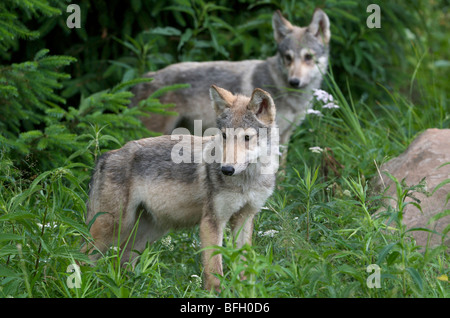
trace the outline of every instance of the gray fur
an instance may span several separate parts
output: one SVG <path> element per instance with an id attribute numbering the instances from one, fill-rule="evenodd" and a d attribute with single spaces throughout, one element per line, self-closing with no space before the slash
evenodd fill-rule
<path id="1" fill-rule="evenodd" d="M 84 251 L 94 248 L 101 252 L 90 256 L 93 262 L 113 244 L 120 245 L 123 251 L 122 262 L 133 261 L 133 250 L 142 250 L 147 244 L 156 240 L 172 229 L 186 228 L 199 224 L 202 247 L 221 245 L 225 225 L 229 220 L 239 246 L 251 242 L 251 236 L 253 217 L 261 208 L 274 189 L 275 183 L 275 173 L 278 166 L 278 154 L 270 153 L 268 162 L 259 161 L 251 162 L 194 162 L 196 151 L 201 155 L 209 149 L 220 135 L 213 137 L 204 137 L 187 135 L 147 138 L 129 142 L 119 149 L 105 153 L 98 160 L 90 185 L 86 222 L 89 223 L 100 212 L 108 212 L 97 217 L 90 230 L 94 240 L 84 247 Z M 217 128 L 221 131 L 227 128 L 257 128 L 275 129 L 275 106 L 269 94 L 256 88 L 251 97 L 237 96 L 217 87 L 211 87 L 221 107 L 215 106 L 219 118 Z M 213 273 L 222 273 L 222 268 L 220 255 L 212 255 L 212 249 L 203 251 L 203 258 L 206 289 L 219 289 L 219 282 Z M 192 146 L 187 150 L 180 148 L 184 151 L 191 151 L 190 162 L 176 163 L 172 158 L 172 153 L 181 140 Z M 229 148 L 223 140 L 222 153 L 242 151 L 250 147 L 250 143 Z M 238 167 L 233 175 L 224 175 L 223 165 Z M 265 167 L 274 168 L 268 173 L 262 172 Z M 250 150 L 259 155 L 257 146 Z"/>
<path id="2" fill-rule="evenodd" d="M 323 75 L 326 73 L 328 57 L 328 44 L 330 36 L 328 16 L 319 8 L 314 14 L 311 24 L 307 27 L 302 28 L 293 26 L 276 11 L 273 17 L 274 36 L 278 44 L 277 54 L 265 60 L 249 60 L 234 62 L 225 61 L 205 62 L 186 62 L 171 65 L 156 72 L 152 72 L 144 75 L 155 79 L 151 82 L 137 85 L 133 90 L 135 95 L 130 106 L 134 106 L 159 88 L 176 83 L 189 83 L 191 87 L 170 92 L 161 97 L 162 103 L 172 103 L 176 105 L 173 110 L 179 113 L 177 117 L 152 114 L 149 118 L 142 119 L 148 129 L 166 134 L 170 134 L 176 127 L 183 126 L 193 132 L 193 120 L 202 119 L 203 130 L 215 126 L 215 117 L 209 110 L 210 100 L 208 94 L 208 88 L 212 83 L 224 88 L 235 94 L 250 95 L 254 88 L 261 88 L 270 93 L 277 105 L 277 124 L 280 130 L 280 143 L 287 143 L 293 130 L 303 119 L 307 109 L 311 106 L 312 90 L 320 87 Z M 305 48 L 314 54 L 314 62 L 311 67 L 301 65 Z M 285 55 L 287 51 L 294 51 L 295 66 L 286 64 Z M 292 82 L 299 81 L 297 89 L 292 89 Z"/>

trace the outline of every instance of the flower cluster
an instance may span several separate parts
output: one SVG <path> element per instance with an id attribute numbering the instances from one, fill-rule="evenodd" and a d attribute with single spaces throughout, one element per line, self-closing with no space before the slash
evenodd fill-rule
<path id="1" fill-rule="evenodd" d="M 307 112 L 307 114 L 313 114 L 320 117 L 324 115 L 320 112 L 320 111 L 312 109 L 308 109 Z"/>
<path id="2" fill-rule="evenodd" d="M 195 274 L 194 274 L 190 276 L 192 277 L 191 278 L 190 283 L 194 285 L 195 287 L 196 285 L 196 288 L 200 289 L 202 286 L 202 278 L 199 276 Z"/>
<path id="3" fill-rule="evenodd" d="M 273 237 L 280 231 L 274 230 L 269 230 L 264 232 L 262 231 L 258 231 L 258 235 L 261 237 Z"/>
<path id="4" fill-rule="evenodd" d="M 173 251 L 174 249 L 174 245 L 172 243 L 172 239 L 170 235 L 167 236 L 161 240 L 161 244 L 165 247 L 170 251 Z"/>
<path id="5" fill-rule="evenodd" d="M 340 107 L 334 102 L 334 99 L 332 95 L 325 91 L 320 89 L 314 89 L 313 95 L 317 101 L 319 101 L 323 103 L 322 108 L 327 109 L 336 109 Z M 323 116 L 323 115 L 320 111 L 312 109 L 308 109 L 306 114 L 312 114 L 318 116 Z"/>
<path id="6" fill-rule="evenodd" d="M 316 146 L 314 147 L 310 147 L 309 150 L 314 153 L 319 153 L 323 152 L 323 149 L 320 147 Z"/>
<path id="7" fill-rule="evenodd" d="M 314 89 L 313 92 L 314 90 L 313 96 L 315 96 L 318 101 L 321 101 L 325 103 L 329 102 L 333 102 L 334 99 L 332 95 L 325 91 L 320 89 Z"/>

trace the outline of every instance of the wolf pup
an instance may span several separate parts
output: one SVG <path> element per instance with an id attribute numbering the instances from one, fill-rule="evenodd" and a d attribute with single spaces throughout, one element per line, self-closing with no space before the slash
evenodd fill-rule
<path id="1" fill-rule="evenodd" d="M 214 136 L 204 137 L 189 135 L 178 135 L 154 137 L 129 142 L 119 149 L 107 152 L 98 159 L 90 185 L 86 219 L 88 223 L 97 216 L 90 230 L 93 241 L 85 245 L 84 250 L 97 250 L 101 253 L 90 253 L 93 262 L 113 244 L 119 244 L 123 253 L 122 262 L 133 261 L 132 250 L 143 250 L 148 242 L 153 242 L 172 229 L 186 228 L 199 224 L 202 248 L 215 245 L 221 246 L 225 224 L 229 221 L 238 247 L 251 242 L 254 217 L 274 190 L 276 172 L 279 158 L 278 143 L 278 130 L 276 126 L 276 109 L 271 95 L 260 89 L 255 89 L 250 98 L 242 95 L 235 95 L 224 89 L 212 85 L 210 95 L 216 115 L 217 128 Z M 219 279 L 212 274 L 222 274 L 221 254 L 212 256 L 214 250 L 206 249 L 203 253 L 205 288 L 219 290 Z M 195 160 L 200 153 L 202 160 Z"/>
<path id="2" fill-rule="evenodd" d="M 273 15 L 272 23 L 275 40 L 278 46 L 278 51 L 276 55 L 265 60 L 247 60 L 236 62 L 224 61 L 202 62 L 185 62 L 171 65 L 158 71 L 148 73 L 144 76 L 154 78 L 151 82 L 139 84 L 132 89 L 135 95 L 130 105 L 135 105 L 156 90 L 167 85 L 178 83 L 189 83 L 191 87 L 170 92 L 160 98 L 163 103 L 175 103 L 174 111 L 178 112 L 179 116 L 165 116 L 154 114 L 142 119 L 145 126 L 150 130 L 166 134 L 170 134 L 175 127 L 186 127 L 193 133 L 193 121 L 197 119 L 202 120 L 203 128 L 213 127 L 215 122 L 214 114 L 209 111 L 209 99 L 204 88 L 214 83 L 234 93 L 250 95 L 254 88 L 259 87 L 270 93 L 276 102 L 277 108 L 277 124 L 280 130 L 280 142 L 286 145 L 294 128 L 300 123 L 311 104 L 312 90 L 320 87 L 323 75 L 327 72 L 330 32 L 330 24 L 327 15 L 318 8 L 314 13 L 311 23 L 306 27 L 300 27 L 294 26 L 277 11 Z"/>

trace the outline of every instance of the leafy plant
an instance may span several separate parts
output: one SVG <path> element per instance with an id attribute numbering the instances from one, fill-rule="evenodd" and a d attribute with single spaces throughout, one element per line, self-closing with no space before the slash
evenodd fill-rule
<path id="1" fill-rule="evenodd" d="M 183 87 L 179 84 L 161 89 L 134 108 L 128 108 L 131 86 L 152 79 L 139 77 L 144 73 L 180 61 L 263 59 L 276 53 L 271 26 L 272 13 L 278 8 L 294 25 L 307 25 L 316 6 L 325 9 L 331 21 L 330 71 L 323 86 L 339 108 L 326 109 L 318 99 L 313 100 L 314 113 L 308 114 L 291 139 L 286 165 L 274 193 L 255 220 L 253 246 L 237 247 L 227 238 L 223 247 L 213 247 L 224 256 L 224 274 L 220 279 L 224 287 L 220 297 L 435 297 L 446 298 L 450 296 L 448 247 L 445 240 L 448 236 L 449 226 L 443 230 L 441 246 L 420 248 L 409 236 L 414 229 L 406 229 L 403 219 L 406 204 L 420 208 L 420 202 L 405 200 L 422 187 L 394 180 L 396 206 L 385 211 L 381 207 L 383 194 L 372 189 L 370 179 L 377 175 L 377 166 L 402 152 L 419 132 L 431 127 L 448 128 L 448 46 L 446 4 L 442 2 L 380 3 L 382 29 L 368 29 L 365 23 L 368 1 L 301 1 L 283 0 L 276 2 L 245 0 L 234 3 L 232 11 L 226 1 L 210 3 L 203 0 L 144 1 L 134 0 L 125 8 L 122 1 L 80 1 L 82 29 L 69 29 L 66 25 L 66 7 L 69 1 L 29 1 L 7 0 L 0 3 L 0 107 L 0 296 L 8 297 L 212 297 L 202 286 L 199 238 L 196 229 L 172 233 L 141 252 L 135 265 L 118 266 L 122 258 L 120 249 L 110 249 L 96 264 L 86 265 L 90 260 L 79 251 L 83 241 L 89 240 L 89 226 L 83 221 L 90 171 L 99 155 L 130 140 L 155 135 L 144 129 L 139 119 L 154 112 L 170 115 L 170 105 L 161 104 L 158 99 L 165 93 Z M 371 288 L 367 283 L 369 265 L 380 266 L 380 288 Z M 67 283 L 74 277 L 81 278 L 79 289 Z M 445 209 L 429 221 L 435 221 L 449 214 Z M 446 179 L 434 191 L 448 184 Z M 79 274 L 73 271 L 78 262 Z"/>
<path id="2" fill-rule="evenodd" d="M 219 276 L 222 290 L 221 297 L 245 297 L 249 298 L 262 297 L 268 297 L 274 293 L 277 286 L 271 282 L 284 275 L 283 270 L 279 265 L 274 264 L 272 247 L 268 246 L 265 251 L 265 255 L 256 252 L 250 245 L 246 244 L 242 247 L 238 248 L 233 244 L 232 240 L 225 239 L 226 244 L 224 247 L 220 246 L 210 247 L 215 249 L 214 255 L 218 253 L 222 254 L 223 259 L 228 267 L 223 276 Z"/>

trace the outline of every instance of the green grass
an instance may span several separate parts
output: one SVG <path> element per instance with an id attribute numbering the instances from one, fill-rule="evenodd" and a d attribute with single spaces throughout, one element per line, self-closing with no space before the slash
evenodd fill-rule
<path id="1" fill-rule="evenodd" d="M 120 267 L 120 251 L 112 249 L 93 266 L 81 265 L 79 278 L 72 270 L 73 264 L 89 262 L 88 258 L 79 251 L 83 241 L 89 238 L 89 228 L 84 222 L 88 178 L 91 167 L 84 164 L 71 164 L 43 172 L 36 171 L 28 161 L 28 170 L 19 170 L 9 156 L 6 147 L 0 151 L 0 297 L 53 297 L 57 298 L 142 297 L 370 297 L 378 298 L 399 297 L 450 297 L 450 283 L 446 277 L 450 276 L 448 247 L 443 245 L 421 249 L 403 223 L 403 214 L 406 196 L 419 189 L 420 185 L 407 185 L 395 179 L 397 207 L 388 209 L 382 205 L 382 193 L 373 190 L 371 180 L 378 177 L 377 167 L 390 158 L 403 152 L 417 134 L 430 127 L 449 128 L 447 88 L 436 85 L 434 77 L 443 74 L 443 70 L 432 67 L 434 62 L 428 55 L 416 53 L 415 67 L 405 90 L 379 85 L 380 98 L 356 100 L 352 95 L 350 82 L 346 87 L 339 87 L 331 75 L 323 86 L 334 98 L 340 109 L 323 109 L 317 100 L 314 106 L 323 116 L 308 115 L 302 125 L 297 128 L 291 140 L 286 166 L 274 192 L 256 219 L 252 246 L 236 248 L 228 231 L 222 247 L 218 249 L 224 258 L 223 292 L 218 296 L 202 289 L 202 271 L 198 228 L 172 233 L 143 251 L 136 266 Z M 98 141 L 112 139 L 95 125 L 82 153 L 92 146 L 96 155 L 101 152 Z M 380 288 L 369 288 L 367 281 L 372 272 L 367 269 L 372 263 L 380 267 Z M 312 152 L 311 147 L 319 147 L 324 151 Z M 247 280 L 239 279 L 241 271 L 245 273 Z M 75 281 L 80 283 L 79 288 L 71 286 Z"/>
<path id="2" fill-rule="evenodd" d="M 400 109 L 382 110 L 389 115 L 376 117 L 362 104 L 356 105 L 339 91 L 334 91 L 340 109 L 326 112 L 323 117 L 310 116 L 298 129 L 291 143 L 285 175 L 275 192 L 256 219 L 253 246 L 234 247 L 229 232 L 220 251 L 223 255 L 225 270 L 221 281 L 224 288 L 221 297 L 450 297 L 450 283 L 442 277 L 449 276 L 449 256 L 444 245 L 421 251 L 402 222 L 404 199 L 412 190 L 396 180 L 398 205 L 395 209 L 383 209 L 381 199 L 382 193 L 371 193 L 369 179 L 377 175 L 375 163 L 381 164 L 387 155 L 393 155 L 403 150 L 413 136 L 411 129 L 421 130 L 423 123 L 415 121 L 415 117 L 397 118 L 393 114 Z M 86 179 L 78 179 L 78 171 L 85 167 L 74 165 L 40 173 L 32 180 L 23 178 L 10 161 L 2 157 L 0 206 L 0 297 L 216 297 L 202 288 L 202 278 L 198 229 L 173 233 L 144 250 L 135 268 L 119 266 L 120 252 L 112 250 L 94 266 L 81 265 L 79 288 L 70 288 L 68 281 L 74 282 L 74 273 L 68 269 L 69 265 L 88 260 L 79 250 L 83 239 L 89 236 L 88 229 L 83 220 Z M 372 263 L 381 267 L 380 288 L 368 288 L 367 281 L 370 274 L 367 269 Z M 402 127 L 411 120 L 411 126 L 401 131 L 391 132 L 385 127 Z M 308 149 L 314 146 L 330 149 L 320 153 L 314 153 Z M 400 108 L 411 104 L 402 102 L 393 105 Z M 248 280 L 239 280 L 242 270 L 246 275 Z"/>

